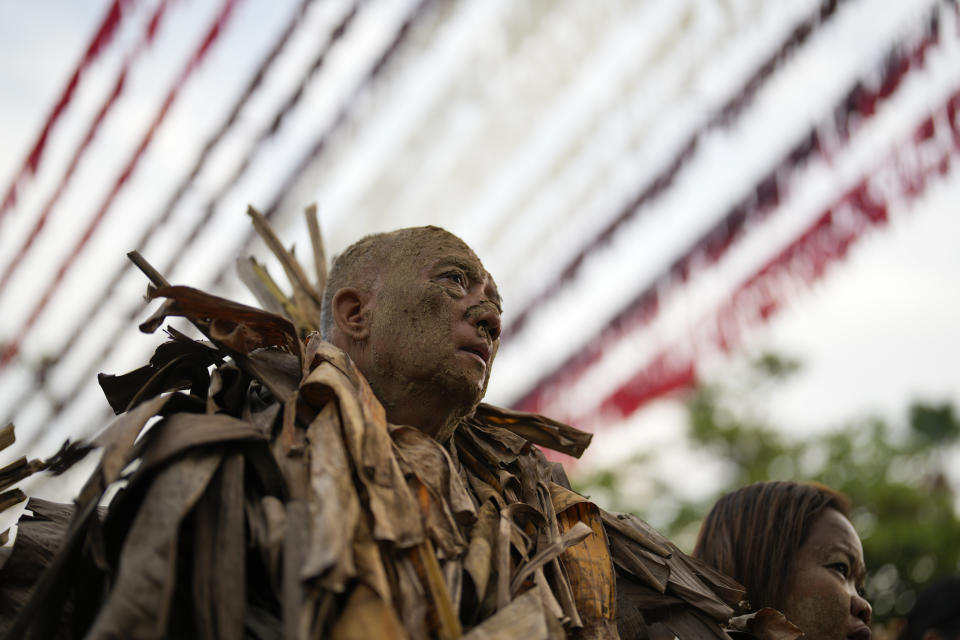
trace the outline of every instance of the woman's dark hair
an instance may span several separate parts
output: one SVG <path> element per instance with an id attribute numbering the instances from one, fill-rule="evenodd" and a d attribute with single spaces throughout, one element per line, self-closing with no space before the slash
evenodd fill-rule
<path id="1" fill-rule="evenodd" d="M 849 518 L 850 502 L 846 496 L 821 484 L 774 481 L 753 484 L 725 495 L 718 500 L 702 524 L 693 555 L 740 582 L 746 588 L 746 596 L 752 608 L 771 607 L 782 610 L 790 582 L 794 557 L 799 548 L 805 541 L 814 523 L 825 509 L 833 508 Z"/>

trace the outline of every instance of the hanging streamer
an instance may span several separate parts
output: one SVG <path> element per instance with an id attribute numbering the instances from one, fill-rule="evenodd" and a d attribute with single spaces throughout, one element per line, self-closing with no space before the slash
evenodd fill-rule
<path id="1" fill-rule="evenodd" d="M 12 181 L 0 206 L 0 222 L 16 201 L 18 186 L 29 176 L 35 175 L 44 152 L 47 140 L 52 130 L 70 102 L 84 72 L 111 42 L 122 20 L 127 8 L 135 0 L 114 0 L 102 22 L 47 119 L 39 136 L 20 169 Z"/>
<path id="2" fill-rule="evenodd" d="M 808 287 L 824 276 L 831 266 L 844 259 L 854 244 L 870 231 L 888 225 L 892 211 L 909 211 L 911 205 L 922 196 L 933 181 L 947 174 L 954 156 L 960 155 L 960 90 L 956 90 L 944 104 L 922 122 L 908 139 L 896 146 L 875 170 L 859 182 L 821 215 L 798 237 L 736 289 L 714 313 L 703 320 L 699 334 L 702 342 L 695 350 L 727 352 L 740 343 L 744 330 L 767 321 L 789 304 L 789 296 L 799 287 Z M 656 356 L 587 414 L 574 417 L 576 424 L 598 426 L 626 417 L 650 400 L 670 390 L 696 383 L 695 364 L 690 355 L 667 350 Z"/>
<path id="3" fill-rule="evenodd" d="M 348 100 L 342 106 L 341 110 L 330 127 L 320 134 L 311 149 L 284 182 L 273 202 L 265 214 L 270 218 L 274 217 L 284 194 L 322 151 L 328 138 L 346 121 L 352 102 Z M 402 45 L 415 21 L 423 15 L 433 0 L 421 0 L 406 18 L 389 44 L 373 63 L 362 82 L 357 86 L 354 97 L 381 73 L 389 59 Z M 296 91 L 293 96 L 276 115 L 270 127 L 262 133 L 254 147 L 259 148 L 276 130 L 284 117 L 295 105 L 303 91 Z M 15 356 L 29 327 L 19 330 L 16 338 L 12 339 L 0 357 L 0 371 L 11 361 L 4 359 L 10 351 L 10 360 Z M 77 389 L 89 379 L 89 374 L 105 359 L 110 355 L 116 346 L 116 342 L 110 342 L 101 353 L 92 361 L 88 373 L 79 378 Z M 354 10 L 349 12 L 331 36 L 331 44 L 343 37 L 350 22 L 356 14 Z M 75 393 L 63 395 L 65 400 L 54 402 L 53 419 L 66 409 Z M 322 66 L 325 58 L 329 53 L 329 45 L 318 56 L 307 75 L 311 75 Z M 226 189 L 221 189 L 205 207 L 205 211 L 212 214 Z M 233 266 L 231 262 L 223 266 L 213 280 L 215 287 L 219 284 Z M 233 254 L 242 255 L 253 241 L 255 233 L 251 232 L 246 236 L 241 248 Z M 139 304 L 129 312 L 128 317 L 131 321 L 143 312 L 144 304 Z M 182 246 L 180 251 L 192 245 L 198 234 L 192 232 Z M 251 152 L 238 171 L 244 171 L 255 151 Z M 23 403 L 15 403 L 12 408 L 16 412 L 23 407 Z M 240 176 L 235 174 L 226 184 L 230 185 Z"/>
<path id="4" fill-rule="evenodd" d="M 225 25 L 235 5 L 238 0 L 226 0 L 221 11 L 203 40 L 183 71 L 169 91 L 164 101 L 142 140 L 115 181 L 111 190 L 70 252 L 61 263 L 54 277 L 32 310 L 27 320 L 16 333 L 0 354 L 0 371 L 18 354 L 19 346 L 28 330 L 36 321 L 46 307 L 60 283 L 108 212 L 115 198 L 134 171 L 136 166 L 168 112 L 182 86 L 202 60 Z"/>
<path id="5" fill-rule="evenodd" d="M 14 257 L 7 265 L 0 277 L 0 294 L 29 251 L 45 226 L 51 212 L 65 190 L 79 162 L 97 133 L 103 121 L 122 93 L 130 68 L 140 53 L 153 43 L 155 35 L 166 10 L 166 0 L 161 0 L 146 27 L 143 38 L 125 60 L 112 90 L 104 101 L 82 140 L 75 150 L 67 167 L 52 195 L 47 201 L 25 241 Z"/>
<path id="6" fill-rule="evenodd" d="M 299 86 L 244 155 L 244 160 L 232 176 L 226 180 L 202 208 L 203 214 L 197 217 L 191 229 L 184 235 L 185 241 L 180 243 L 177 250 L 158 270 L 167 274 L 185 250 L 194 244 L 201 228 L 206 225 L 216 209 L 217 203 L 237 181 L 264 144 L 277 132 L 278 125 L 298 102 L 306 85 L 330 53 L 331 49 L 343 36 L 356 15 L 356 5 L 344 15 L 332 31 L 330 39 L 318 54 Z M 285 29 L 259 67 L 218 130 L 209 138 L 191 170 L 181 182 L 163 208 L 161 214 L 143 233 L 137 244 L 137 251 L 142 251 L 152 237 L 169 219 L 178 203 L 194 180 L 218 143 L 235 123 L 242 109 L 259 87 L 264 75 L 302 20 L 305 10 L 313 0 L 303 0 Z M 107 302 L 129 267 L 129 262 L 122 261 L 106 285 L 88 306 L 85 314 L 80 314 L 72 329 L 66 332 L 67 337 L 52 359 L 44 362 L 44 367 L 48 369 L 65 359 L 86 332 L 96 327 L 87 320 Z M 84 385 L 94 378 L 102 362 L 108 358 L 117 346 L 116 341 L 109 341 L 89 362 L 87 369 L 78 377 L 75 386 L 60 397 L 69 399 L 77 396 Z M 124 323 L 133 323 L 143 312 L 146 305 L 139 300 L 124 313 Z M 21 399 L 10 404 L 16 411 L 23 406 L 30 392 L 26 389 Z M 54 418 L 66 407 L 66 400 L 54 407 Z M 8 422 L 15 422 L 15 414 L 9 417 Z"/>
<path id="7" fill-rule="evenodd" d="M 781 201 L 785 196 L 789 176 L 816 159 L 825 159 L 846 145 L 865 122 L 874 115 L 878 107 L 895 93 L 908 73 L 922 68 L 928 51 L 938 44 L 940 9 L 938 5 L 927 20 L 918 40 L 908 47 L 898 43 L 883 60 L 878 81 L 862 80 L 855 85 L 836 106 L 831 114 L 809 132 L 748 194 L 648 287 L 642 291 L 596 336 L 587 342 L 586 346 L 555 370 L 542 378 L 514 405 L 522 410 L 541 412 L 549 403 L 543 394 L 571 384 L 600 359 L 607 348 L 628 333 L 648 323 L 659 312 L 660 302 L 675 288 L 689 281 L 697 268 L 705 269 L 715 264 L 731 247 L 748 233 L 752 224 L 775 214 Z"/>
<path id="8" fill-rule="evenodd" d="M 503 339 L 508 340 L 510 336 L 522 331 L 534 310 L 562 290 L 576 275 L 590 254 L 608 244 L 624 224 L 640 214 L 643 206 L 661 196 L 674 181 L 684 165 L 693 157 L 702 138 L 711 131 L 729 125 L 750 104 L 757 92 L 794 52 L 799 48 L 827 21 L 834 16 L 839 5 L 847 0 L 824 0 L 816 12 L 798 25 L 770 57 L 762 63 L 751 77 L 715 115 L 697 129 L 667 166 L 648 183 L 640 188 L 639 192 L 599 234 L 584 244 L 570 263 L 561 271 L 560 275 L 546 286 L 523 307 L 504 328 Z"/>

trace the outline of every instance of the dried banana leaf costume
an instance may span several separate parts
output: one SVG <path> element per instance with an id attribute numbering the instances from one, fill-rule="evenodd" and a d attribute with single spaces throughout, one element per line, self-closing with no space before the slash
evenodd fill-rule
<path id="1" fill-rule="evenodd" d="M 720 638 L 743 593 L 738 584 L 691 559 L 634 516 L 607 513 L 568 488 L 562 470 L 545 459 L 537 445 L 580 456 L 590 435 L 546 418 L 481 405 L 443 445 L 415 428 L 387 424 L 383 407 L 345 353 L 314 336 L 303 342 L 288 319 L 182 287 L 165 287 L 152 292 L 168 301 L 142 328 L 155 331 L 166 316 L 186 316 L 211 339 L 197 342 L 173 330 L 145 367 L 122 376 L 101 376 L 101 384 L 118 417 L 96 440 L 104 455 L 71 509 L 31 499 L 12 554 L 0 574 L 0 630 L 9 638 L 477 638 L 646 637 L 647 624 L 659 620 L 680 638 Z M 97 508 L 106 489 L 121 484 L 103 516 Z"/>

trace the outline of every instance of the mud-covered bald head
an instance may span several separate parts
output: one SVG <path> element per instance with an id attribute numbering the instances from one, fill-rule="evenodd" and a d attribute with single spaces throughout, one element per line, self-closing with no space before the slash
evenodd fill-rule
<path id="1" fill-rule="evenodd" d="M 470 414 L 483 397 L 499 343 L 500 323 L 500 299 L 495 283 L 473 251 L 457 237 L 438 227 L 418 227 L 365 237 L 337 256 L 332 266 L 323 301 L 321 329 L 324 338 L 347 352 L 365 375 L 392 423 L 415 426 L 443 441 L 447 440 L 461 417 Z"/>

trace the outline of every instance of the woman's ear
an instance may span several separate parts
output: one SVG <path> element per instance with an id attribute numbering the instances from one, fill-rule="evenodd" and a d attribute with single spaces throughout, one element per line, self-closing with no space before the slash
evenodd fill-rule
<path id="1" fill-rule="evenodd" d="M 371 294 L 355 288 L 346 287 L 338 290 L 331 299 L 332 318 L 338 329 L 347 337 L 356 342 L 364 342 L 369 336 L 369 320 L 370 304 L 373 298 Z"/>

